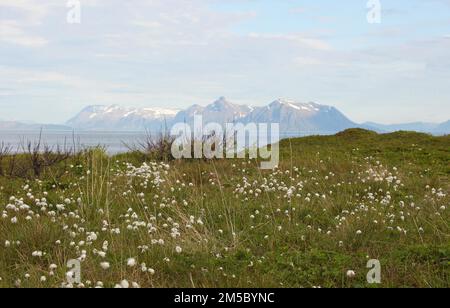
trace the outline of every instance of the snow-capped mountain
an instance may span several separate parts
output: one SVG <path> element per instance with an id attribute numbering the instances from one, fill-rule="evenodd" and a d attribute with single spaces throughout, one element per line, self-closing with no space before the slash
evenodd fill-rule
<path id="1" fill-rule="evenodd" d="M 226 98 L 222 97 L 217 100 L 208 106 L 204 107 L 198 105 L 194 105 L 190 107 L 185 110 L 178 113 L 174 119 L 174 123 L 186 123 L 190 124 L 193 123 L 194 117 L 196 115 L 203 115 L 203 123 L 208 123 L 213 122 L 222 124 L 225 123 L 230 123 L 240 121 L 253 111 L 253 108 L 245 105 L 239 105 L 229 102 Z"/>
<path id="2" fill-rule="evenodd" d="M 183 110 L 179 110 L 163 108 L 128 108 L 115 105 L 111 106 L 90 106 L 85 108 L 76 116 L 67 122 L 66 125 L 75 129 L 80 130 L 139 131 L 148 130 L 152 132 L 157 132 L 170 127 L 176 123 L 186 123 L 192 126 L 195 115 L 203 115 L 203 124 L 214 122 L 221 124 L 235 122 L 246 123 L 280 123 L 280 133 L 284 136 L 299 136 L 315 134 L 333 134 L 349 128 L 359 127 L 374 130 L 382 133 L 399 130 L 412 130 L 436 134 L 450 134 L 450 121 L 442 124 L 422 123 L 417 123 L 393 125 L 384 125 L 373 123 L 358 124 L 352 121 L 334 107 L 312 103 L 302 103 L 287 99 L 278 99 L 264 107 L 253 107 L 231 103 L 226 98 L 222 97 L 209 105 L 205 106 L 195 105 Z"/>
<path id="3" fill-rule="evenodd" d="M 77 116 L 67 122 L 67 125 L 77 129 L 90 130 L 125 130 L 129 131 L 146 130 L 160 130 L 165 127 L 170 127 L 176 123 L 186 123 L 192 125 L 195 115 L 202 115 L 204 124 L 213 122 L 221 124 L 236 122 L 247 123 L 251 122 L 260 123 L 280 123 L 280 132 L 285 135 L 298 135 L 334 133 L 357 125 L 333 107 L 310 103 L 300 103 L 285 99 L 279 99 L 264 107 L 253 107 L 231 103 L 226 98 L 222 97 L 211 104 L 206 106 L 194 105 L 184 110 L 179 111 L 170 109 L 149 108 L 135 109 L 116 106 L 90 106 L 81 111 Z"/>
<path id="4" fill-rule="evenodd" d="M 158 130 L 162 129 L 167 121 L 171 121 L 178 112 L 178 110 L 161 108 L 127 108 L 115 105 L 110 106 L 89 106 L 84 109 L 77 115 L 73 118 L 69 120 L 66 124 L 76 129 L 89 130 L 100 130 L 135 131 L 148 129 L 151 130 Z"/>
<path id="5" fill-rule="evenodd" d="M 300 103 L 286 99 L 278 99 L 266 107 L 257 108 L 245 118 L 245 122 L 266 123 L 280 123 L 280 132 L 285 135 L 298 135 L 321 134 L 330 134 L 358 126 L 357 124 L 351 121 L 335 108 L 330 106 L 315 104 L 317 103 Z"/>

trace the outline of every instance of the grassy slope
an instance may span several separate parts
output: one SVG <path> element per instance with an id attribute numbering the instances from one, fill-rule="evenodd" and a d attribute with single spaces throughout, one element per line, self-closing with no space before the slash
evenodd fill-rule
<path id="1" fill-rule="evenodd" d="M 25 287 L 58 287 L 65 281 L 66 260 L 80 257 L 86 250 L 86 259 L 82 264 L 83 283 L 95 285 L 99 280 L 106 286 L 113 286 L 124 279 L 149 287 L 366 287 L 367 259 L 380 259 L 382 267 L 382 287 L 450 287 L 449 191 L 450 159 L 450 137 L 437 137 L 405 132 L 382 135 L 360 130 L 350 130 L 335 136 L 302 138 L 282 141 L 279 171 L 259 171 L 256 162 L 227 160 L 210 162 L 192 160 L 172 162 L 169 169 L 156 165 L 153 172 L 135 171 L 124 176 L 125 160 L 139 167 L 144 159 L 136 154 L 125 154 L 109 159 L 98 151 L 79 158 L 63 177 L 54 180 L 55 170 L 47 170 L 38 181 L 31 179 L 25 189 L 25 180 L 0 178 L 1 209 L 9 203 L 20 205 L 19 201 L 9 201 L 11 196 L 22 199 L 32 210 L 6 210 L 0 224 L 0 287 L 13 286 L 18 278 Z M 106 255 L 103 259 L 94 250 L 101 251 L 104 240 L 109 243 Z M 63 209 L 55 210 L 56 204 L 63 203 L 66 198 L 72 201 Z M 127 267 L 127 259 L 133 257 L 139 264 L 135 267 Z M 141 263 L 155 270 L 155 274 L 141 271 Z M 48 199 L 37 207 L 31 197 Z M 88 232 L 97 232 L 96 241 L 87 240 Z M 354 270 L 357 276 L 352 279 L 346 277 L 347 270 Z M 44 251 L 45 257 L 32 257 L 33 251 Z M 110 270 L 101 269 L 100 262 L 110 262 Z M 49 273 L 50 263 L 58 266 L 52 277 Z M 16 224 L 10 223 L 13 217 L 19 218 Z M 154 183 L 155 177 L 162 180 L 158 185 Z M 5 241 L 11 241 L 10 247 L 3 246 Z M 40 276 L 46 276 L 46 282 L 40 282 Z M 120 234 L 111 233 L 116 228 L 120 229 Z M 177 245 L 183 249 L 181 253 L 176 252 Z M 164 244 L 153 244 L 162 239 Z"/>

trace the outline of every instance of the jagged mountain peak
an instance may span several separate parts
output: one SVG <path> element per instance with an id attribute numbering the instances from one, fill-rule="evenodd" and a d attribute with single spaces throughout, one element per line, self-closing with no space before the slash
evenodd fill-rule
<path id="1" fill-rule="evenodd" d="M 227 100 L 225 97 L 221 97 L 215 101 L 211 104 L 206 107 L 212 109 L 219 111 L 236 107 L 237 105 L 234 104 L 228 101 Z"/>
<path id="2" fill-rule="evenodd" d="M 207 108 L 214 110 L 220 111 L 222 110 L 233 109 L 238 110 L 249 109 L 250 107 L 246 105 L 241 105 L 233 103 L 225 98 L 226 97 L 221 97 L 219 98 L 211 104 L 206 107 Z"/>
<path id="3" fill-rule="evenodd" d="M 179 113 L 177 115 L 174 120 L 176 122 L 181 122 L 192 123 L 195 115 L 202 115 L 205 122 L 212 122 L 221 123 L 232 122 L 244 118 L 254 109 L 246 105 L 239 105 L 231 102 L 224 97 L 221 97 L 216 100 L 210 104 L 204 107 L 199 105 L 194 105 Z"/>
<path id="4" fill-rule="evenodd" d="M 246 122 L 265 123 L 279 123 L 281 132 L 291 135 L 326 134 L 334 133 L 348 128 L 357 127 L 358 125 L 350 120 L 332 106 L 322 105 L 315 103 L 300 103 L 294 100 L 282 98 L 274 101 L 265 107 L 258 108 L 246 118 Z"/>

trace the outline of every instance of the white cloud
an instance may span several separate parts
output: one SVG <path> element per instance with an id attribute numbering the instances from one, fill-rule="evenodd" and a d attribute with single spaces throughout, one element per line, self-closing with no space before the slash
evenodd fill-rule
<path id="1" fill-rule="evenodd" d="M 34 34 L 29 30 L 40 25 L 48 13 L 50 3 L 43 1 L 41 3 L 29 0 L 0 0 L 0 9 L 4 10 L 3 17 L 0 21 L 0 42 L 27 47 L 40 47 L 45 46 L 48 42 L 46 38 Z M 12 16 L 5 19 L 7 12 Z"/>
<path id="2" fill-rule="evenodd" d="M 299 66 L 310 66 L 321 65 L 325 63 L 322 60 L 314 58 L 302 57 L 297 57 L 294 59 L 294 63 Z"/>
<path id="3" fill-rule="evenodd" d="M 13 20 L 0 20 L 0 42 L 4 42 L 19 45 L 26 47 L 41 47 L 47 44 L 48 42 L 46 39 L 38 36 L 31 35 L 26 33 L 18 22 Z"/>
<path id="4" fill-rule="evenodd" d="M 304 35 L 298 34 L 274 34 L 254 33 L 250 33 L 248 37 L 256 39 L 275 40 L 283 40 L 292 42 L 297 43 L 306 47 L 318 50 L 329 50 L 331 49 L 330 45 L 321 39 L 313 38 Z"/>
<path id="5" fill-rule="evenodd" d="M 26 14 L 28 14 L 36 18 L 44 17 L 47 14 L 49 7 L 52 3 L 52 1 L 39 1 L 39 2 L 31 0 L 0 0 L 0 8 L 6 9 L 12 9 L 21 11 Z"/>
<path id="6" fill-rule="evenodd" d="M 10 67 L 0 66 L 0 81 L 3 84 L 8 84 L 17 88 L 23 88 L 28 86 L 26 85 L 38 85 L 47 84 L 57 86 L 82 87 L 88 85 L 90 81 L 79 77 L 73 76 L 59 72 L 41 70 L 23 69 Z"/>

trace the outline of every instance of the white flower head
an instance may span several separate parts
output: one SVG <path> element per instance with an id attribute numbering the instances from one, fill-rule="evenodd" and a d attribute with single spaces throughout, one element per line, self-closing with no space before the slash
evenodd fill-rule
<path id="1" fill-rule="evenodd" d="M 127 261 L 127 266 L 131 267 L 135 267 L 137 263 L 135 259 L 133 258 L 129 258 Z"/>
<path id="2" fill-rule="evenodd" d="M 348 278 L 354 278 L 356 275 L 356 273 L 352 270 L 348 270 L 346 274 Z"/>
<path id="3" fill-rule="evenodd" d="M 106 270 L 110 268 L 110 263 L 108 262 L 101 262 L 100 265 L 103 270 Z"/>

